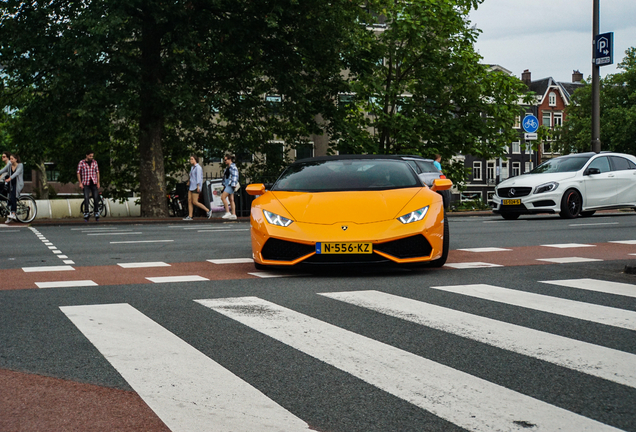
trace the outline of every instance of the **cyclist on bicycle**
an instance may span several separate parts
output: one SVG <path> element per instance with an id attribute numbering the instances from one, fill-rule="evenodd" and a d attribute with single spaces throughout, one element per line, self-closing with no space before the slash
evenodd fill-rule
<path id="1" fill-rule="evenodd" d="M 90 216 L 89 210 L 90 206 L 90 196 L 92 194 L 95 205 L 94 212 L 95 220 L 99 221 L 99 194 L 98 190 L 100 187 L 100 176 L 97 162 L 94 158 L 94 152 L 89 150 L 86 154 L 86 158 L 79 162 L 77 172 L 77 176 L 79 183 L 79 187 L 83 189 L 84 195 L 84 205 L 85 211 L 83 220 L 88 221 Z"/>
<path id="2" fill-rule="evenodd" d="M 12 154 L 8 157 L 10 162 L 0 171 L 0 175 L 7 172 L 8 176 L 5 180 L 6 184 L 10 185 L 9 203 L 10 207 L 10 214 L 5 222 L 8 223 L 12 220 L 16 220 L 17 200 L 24 185 L 23 178 L 23 166 L 18 155 Z"/>

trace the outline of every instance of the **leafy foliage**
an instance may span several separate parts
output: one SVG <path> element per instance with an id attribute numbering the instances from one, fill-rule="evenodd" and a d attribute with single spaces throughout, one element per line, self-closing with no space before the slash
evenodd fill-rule
<path id="1" fill-rule="evenodd" d="M 631 154 L 636 154 L 636 48 L 632 47 L 627 50 L 624 59 L 617 65 L 622 72 L 608 75 L 600 81 L 601 119 L 601 127 L 600 134 L 602 150 L 608 150 Z M 572 96 L 571 103 L 566 109 L 567 120 L 563 126 L 558 144 L 564 153 L 590 151 L 591 145 L 591 84 L 577 90 Z"/>

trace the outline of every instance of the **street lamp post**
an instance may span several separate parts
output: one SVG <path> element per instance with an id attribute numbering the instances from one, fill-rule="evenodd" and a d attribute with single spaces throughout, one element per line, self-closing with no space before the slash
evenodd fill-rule
<path id="1" fill-rule="evenodd" d="M 601 149 L 600 134 L 600 65 L 595 61 L 593 61 L 592 74 L 592 125 L 591 150 L 596 153 L 600 153 Z M 593 0 L 593 50 L 596 50 L 595 42 L 599 33 L 600 10 L 600 0 Z"/>

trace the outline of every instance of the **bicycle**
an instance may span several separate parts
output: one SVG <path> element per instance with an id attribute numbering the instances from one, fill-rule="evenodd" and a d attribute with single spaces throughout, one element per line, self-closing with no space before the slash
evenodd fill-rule
<path id="1" fill-rule="evenodd" d="M 37 206 L 35 200 L 29 196 L 20 196 L 17 202 L 16 215 L 17 220 L 23 223 L 29 223 L 34 220 L 37 214 Z M 9 200 L 8 196 L 4 195 L 4 191 L 0 193 L 0 217 L 8 217 L 10 214 Z"/>
<path id="2" fill-rule="evenodd" d="M 80 209 L 81 214 L 87 214 L 94 215 L 94 198 L 90 196 L 89 205 L 89 211 L 87 212 L 85 208 L 85 203 L 86 202 L 82 201 Z M 105 217 L 107 214 L 107 208 L 101 192 L 99 194 L 99 211 L 100 217 Z"/>

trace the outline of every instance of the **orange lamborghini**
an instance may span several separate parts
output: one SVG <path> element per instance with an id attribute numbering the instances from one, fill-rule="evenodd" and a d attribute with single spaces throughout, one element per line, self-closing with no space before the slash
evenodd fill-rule
<path id="1" fill-rule="evenodd" d="M 407 265 L 422 264 L 440 268 L 446 262 L 449 246 L 449 231 L 441 195 L 437 192 L 450 189 L 452 182 L 447 179 L 436 179 L 430 189 L 422 182 L 409 163 L 398 156 L 357 155 L 319 157 L 300 160 L 290 165 L 268 190 L 264 184 L 250 184 L 246 189 L 248 194 L 257 196 L 251 207 L 251 239 L 254 262 L 257 269 L 263 269 L 269 266 L 293 266 L 297 265 L 344 264 L 348 265 L 390 263 Z"/>

